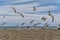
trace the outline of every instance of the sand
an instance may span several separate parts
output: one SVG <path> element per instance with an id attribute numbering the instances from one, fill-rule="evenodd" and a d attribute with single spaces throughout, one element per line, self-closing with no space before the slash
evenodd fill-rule
<path id="1" fill-rule="evenodd" d="M 60 30 L 54 29 L 29 29 L 31 30 L 25 29 L 18 29 L 10 30 L 4 29 L 6 30 L 0 30 L 0 40 L 60 40 Z"/>

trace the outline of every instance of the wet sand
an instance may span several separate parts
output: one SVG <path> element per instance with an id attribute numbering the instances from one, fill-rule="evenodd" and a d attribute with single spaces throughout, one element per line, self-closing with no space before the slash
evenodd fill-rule
<path id="1" fill-rule="evenodd" d="M 54 29 L 29 29 L 31 30 L 25 29 L 16 29 L 12 30 L 2 29 L 4 30 L 0 30 L 0 40 L 60 40 L 60 30 Z"/>

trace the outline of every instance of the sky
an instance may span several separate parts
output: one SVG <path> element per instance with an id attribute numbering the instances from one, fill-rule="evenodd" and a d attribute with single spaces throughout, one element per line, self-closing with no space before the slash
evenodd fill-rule
<path id="1" fill-rule="evenodd" d="M 59 20 L 60 14 L 60 0 L 0 0 L 0 20 L 1 18 L 0 25 L 2 26 L 18 26 L 16 25 L 21 26 L 33 26 L 34 24 L 40 22 L 38 23 L 42 23 L 41 24 L 37 26 L 44 26 L 45 23 L 47 23 L 51 26 L 58 26 L 56 25 L 60 24 L 60 20 L 59 22 L 60 18 Z M 18 12 L 22 13 L 25 17 L 23 18 L 19 15 L 13 12 L 13 9 L 10 7 L 15 7 L 17 11 Z M 55 19 L 55 21 L 53 22 L 51 22 L 51 17 L 48 16 L 48 11 L 51 11 L 51 14 L 54 15 Z M 42 17 L 46 17 L 47 19 L 45 22 L 41 20 Z M 34 22 L 32 24 L 28 23 L 32 20 L 34 20 Z M 36 7 L 36 11 L 33 11 L 33 7 Z M 5 25 L 1 25 L 3 23 L 6 22 L 6 24 Z M 26 23 L 24 25 L 20 25 L 24 22 Z M 1 17 L 3 16 L 6 16 L 6 18 Z"/>
<path id="2" fill-rule="evenodd" d="M 23 8 L 25 8 L 20 11 L 23 11 L 25 13 L 31 13 L 29 14 L 34 13 L 39 13 L 37 14 L 43 13 L 47 13 L 48 9 L 49 10 L 53 13 L 60 13 L 59 9 L 60 11 L 60 0 L 45 0 L 47 1 L 41 0 L 0 0 L 0 6 L 9 6 L 7 5 L 12 6 L 13 6 L 21 8 L 22 7 Z M 33 7 L 36 7 L 37 9 L 37 11 L 36 12 L 32 12 L 31 8 Z M 25 9 L 28 9 L 28 11 L 26 10 Z M 44 9 L 44 10 L 43 11 L 43 9 Z"/>

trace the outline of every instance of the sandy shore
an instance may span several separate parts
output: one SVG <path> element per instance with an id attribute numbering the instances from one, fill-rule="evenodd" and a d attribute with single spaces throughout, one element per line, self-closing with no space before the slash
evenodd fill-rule
<path id="1" fill-rule="evenodd" d="M 8 30 L 4 29 L 6 30 L 0 30 L 0 40 L 60 40 L 60 30 L 54 29 L 29 29 L 31 30 L 25 29 L 20 29 Z"/>

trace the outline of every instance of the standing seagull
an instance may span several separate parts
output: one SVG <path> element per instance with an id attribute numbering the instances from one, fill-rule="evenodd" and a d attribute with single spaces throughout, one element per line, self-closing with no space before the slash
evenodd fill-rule
<path id="1" fill-rule="evenodd" d="M 50 11 L 48 11 L 49 14 L 48 15 L 52 17 L 52 22 L 54 22 L 54 17 L 51 13 L 50 15 Z"/>
<path id="2" fill-rule="evenodd" d="M 13 7 L 12 9 L 14 10 L 14 13 L 20 14 L 23 18 L 24 16 L 24 15 L 16 11 L 16 8 Z"/>
<path id="3" fill-rule="evenodd" d="M 37 8 L 33 7 L 33 11 L 36 11 L 36 9 Z"/>
<path id="4" fill-rule="evenodd" d="M 14 13 L 16 13 L 16 8 L 13 7 L 12 9 L 14 10 Z"/>

